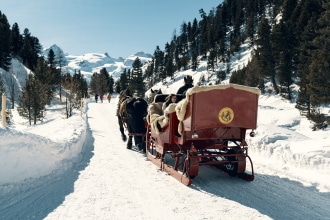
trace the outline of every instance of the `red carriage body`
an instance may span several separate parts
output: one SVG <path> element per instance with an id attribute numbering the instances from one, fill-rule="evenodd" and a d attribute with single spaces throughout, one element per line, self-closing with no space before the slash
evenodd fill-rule
<path id="1" fill-rule="evenodd" d="M 226 172 L 232 176 L 239 176 L 251 181 L 254 179 L 254 175 L 252 162 L 248 154 L 247 145 L 245 139 L 247 129 L 256 129 L 257 123 L 258 101 L 260 90 L 256 88 L 249 87 L 232 84 L 224 85 L 198 87 L 193 87 L 187 91 L 187 97 L 172 107 L 172 111 L 165 112 L 165 116 L 152 112 L 153 108 L 149 108 L 146 152 L 149 160 L 159 166 L 181 182 L 187 185 L 191 184 L 193 178 L 197 177 L 200 165 L 210 165 L 215 166 Z M 246 174 L 246 159 L 250 160 L 251 168 L 251 174 Z M 151 104 L 154 107 L 161 104 L 156 102 Z"/>

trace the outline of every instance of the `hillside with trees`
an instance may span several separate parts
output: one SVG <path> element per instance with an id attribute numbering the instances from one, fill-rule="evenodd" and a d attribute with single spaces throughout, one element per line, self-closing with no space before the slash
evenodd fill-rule
<path id="1" fill-rule="evenodd" d="M 327 119 L 330 124 L 329 116 L 320 111 L 321 106 L 330 104 L 330 31 L 329 27 L 330 17 L 330 1 L 318 0 L 269 0 L 265 1 L 255 0 L 226 0 L 207 14 L 201 8 L 200 12 L 201 20 L 194 19 L 190 22 L 183 22 L 179 34 L 174 34 L 172 40 L 166 43 L 164 52 L 157 46 L 153 55 L 153 60 L 149 63 L 144 76 L 148 83 L 152 77 L 152 83 L 164 81 L 168 77 L 173 77 L 175 72 L 190 69 L 195 70 L 198 66 L 198 61 L 202 59 L 207 60 L 209 72 L 218 76 L 220 82 L 230 73 L 230 82 L 245 85 L 258 87 L 264 93 L 280 94 L 285 98 L 296 103 L 296 107 L 305 115 L 317 124 L 323 124 Z M 238 51 L 243 42 L 248 42 L 253 49 L 252 58 L 246 66 L 234 71 L 230 69 L 214 72 L 220 63 L 225 63 L 229 67 L 230 57 Z M 299 86 L 298 98 L 293 97 L 293 84 Z M 265 91 L 265 83 L 272 83 L 272 91 Z"/>
<path id="2" fill-rule="evenodd" d="M 70 118 L 73 108 L 78 108 L 81 98 L 87 97 L 88 86 L 86 81 L 80 72 L 74 74 L 62 73 L 61 69 L 62 63 L 62 57 L 55 57 L 54 51 L 50 50 L 47 57 L 42 56 L 42 46 L 39 42 L 38 38 L 33 36 L 26 27 L 21 35 L 19 26 L 16 22 L 10 28 L 6 15 L 0 11 L 0 68 L 6 71 L 4 75 L 0 75 L 0 92 L 9 96 L 9 102 L 13 110 L 15 107 L 15 101 L 17 101 L 19 114 L 28 120 L 30 125 L 42 120 L 44 116 L 45 106 L 51 102 L 55 96 L 55 94 L 58 90 L 61 98 L 62 92 L 65 96 L 66 114 Z M 30 70 L 22 87 L 18 89 L 15 80 L 15 71 L 11 63 L 16 60 Z M 8 88 L 6 93 L 4 78 L 9 79 L 9 83 L 5 83 Z M 10 91 L 8 95 L 8 90 Z"/>

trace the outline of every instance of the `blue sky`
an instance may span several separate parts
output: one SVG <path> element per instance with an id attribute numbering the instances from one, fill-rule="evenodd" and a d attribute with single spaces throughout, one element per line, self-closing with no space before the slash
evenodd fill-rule
<path id="1" fill-rule="evenodd" d="M 180 27 L 183 22 L 192 22 L 194 18 L 200 21 L 199 9 L 203 8 L 208 15 L 211 9 L 221 4 L 222 0 L 33 0 L 29 1 L 23 0 L 0 0 L 0 11 L 7 16 L 8 21 L 11 26 L 16 22 L 19 26 L 21 34 L 25 28 L 29 29 L 32 35 L 37 37 L 44 48 L 56 44 L 61 47 L 64 52 L 73 55 L 80 55 L 93 52 L 98 53 L 103 53 L 107 52 L 110 56 L 116 58 L 121 57 L 125 58 L 137 52 L 142 51 L 153 54 L 157 45 L 163 50 L 165 43 L 171 41 L 174 31 L 178 34 L 180 33 Z"/>

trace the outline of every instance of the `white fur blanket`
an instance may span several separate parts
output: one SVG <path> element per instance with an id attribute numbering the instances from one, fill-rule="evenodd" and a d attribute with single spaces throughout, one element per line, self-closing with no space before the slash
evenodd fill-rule
<path id="1" fill-rule="evenodd" d="M 148 114 L 147 121 L 150 125 L 152 130 L 158 134 L 162 131 L 159 131 L 157 124 L 162 128 L 166 126 L 169 122 L 169 114 L 175 112 L 175 108 L 177 104 L 175 103 L 170 104 L 164 111 L 164 113 L 163 114 L 162 107 L 162 103 L 151 103 L 148 108 Z"/>

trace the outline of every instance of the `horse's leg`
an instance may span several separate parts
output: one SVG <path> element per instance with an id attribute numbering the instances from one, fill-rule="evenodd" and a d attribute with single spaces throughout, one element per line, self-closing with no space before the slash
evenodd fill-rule
<path id="1" fill-rule="evenodd" d="M 119 127 L 121 134 L 122 140 L 125 142 L 127 139 L 127 137 L 124 131 L 124 128 L 123 123 L 120 116 L 118 116 L 118 121 Z"/>
<path id="2" fill-rule="evenodd" d="M 132 149 L 132 136 L 129 136 L 128 139 L 127 145 L 127 149 Z"/>
<path id="3" fill-rule="evenodd" d="M 143 151 L 143 153 L 146 153 L 146 138 L 144 137 L 142 138 L 141 147 L 143 149 L 139 149 Z"/>
<path id="4" fill-rule="evenodd" d="M 129 127 L 130 133 L 139 133 L 139 131 L 137 123 L 137 117 L 136 119 L 137 115 L 135 114 L 130 114 L 129 117 L 130 121 L 130 125 Z M 134 142 L 135 146 L 139 148 L 139 150 L 141 150 L 140 147 L 141 140 L 141 136 L 139 136 L 135 135 L 134 138 Z"/>
<path id="5" fill-rule="evenodd" d="M 140 151 L 142 150 L 145 150 L 145 137 L 143 136 L 134 136 L 134 141 L 136 148 L 137 146 Z M 144 125 L 143 123 L 142 129 L 140 124 L 135 124 L 136 127 L 133 129 L 135 129 L 135 133 L 141 134 L 146 133 L 145 128 L 144 130 Z M 143 122 L 144 124 L 144 121 Z"/>
<path id="6" fill-rule="evenodd" d="M 126 127 L 128 132 L 128 136 L 127 149 L 132 149 L 132 136 L 130 135 L 132 132 L 131 124 L 130 123 L 130 118 L 128 114 L 126 122 Z"/>
<path id="7" fill-rule="evenodd" d="M 134 136 L 134 140 L 135 146 L 139 148 L 140 151 L 140 149 L 141 137 L 139 136 Z"/>
<path id="8" fill-rule="evenodd" d="M 142 149 L 144 153 L 145 151 L 145 138 L 141 136 L 138 136 L 134 137 L 135 144 L 141 152 Z"/>

